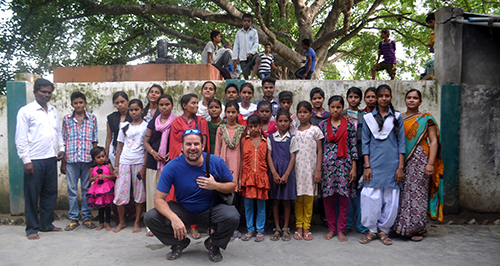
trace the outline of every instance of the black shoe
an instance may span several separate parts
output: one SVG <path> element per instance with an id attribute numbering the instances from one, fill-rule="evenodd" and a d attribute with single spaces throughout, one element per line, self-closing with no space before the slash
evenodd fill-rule
<path id="1" fill-rule="evenodd" d="M 213 262 L 218 262 L 222 261 L 223 258 L 219 247 L 218 247 L 212 243 L 210 237 L 204 241 L 204 244 L 209 253 L 209 260 Z"/>
<path id="2" fill-rule="evenodd" d="M 181 257 L 182 256 L 182 252 L 190 243 L 190 239 L 188 238 L 186 238 L 179 243 L 180 244 L 173 245 L 171 246 L 171 250 L 173 250 L 166 255 L 167 260 L 175 260 Z"/>

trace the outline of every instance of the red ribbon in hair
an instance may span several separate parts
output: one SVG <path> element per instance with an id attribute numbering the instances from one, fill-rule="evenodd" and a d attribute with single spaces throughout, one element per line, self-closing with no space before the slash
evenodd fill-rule
<path id="1" fill-rule="evenodd" d="M 327 121 L 327 139 L 331 142 L 338 142 L 338 149 L 337 158 L 347 158 L 348 154 L 347 153 L 347 126 L 348 122 L 346 118 L 345 120 L 342 116 L 340 125 L 335 135 L 334 136 L 332 123 L 330 117 Z"/>

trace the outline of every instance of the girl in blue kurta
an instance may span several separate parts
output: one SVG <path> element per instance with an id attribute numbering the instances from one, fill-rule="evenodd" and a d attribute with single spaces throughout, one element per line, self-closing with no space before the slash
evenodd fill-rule
<path id="1" fill-rule="evenodd" d="M 361 192 L 361 208 L 362 224 L 369 229 L 369 233 L 359 240 L 364 245 L 377 237 L 377 233 L 383 244 L 388 245 L 393 244 L 387 235 L 397 216 L 399 200 L 400 184 L 404 177 L 403 168 L 404 164 L 405 146 L 404 124 L 403 119 L 400 113 L 395 111 L 391 103 L 392 97 L 392 93 L 391 88 L 387 85 L 382 85 L 377 88 L 376 94 L 377 96 L 377 103 L 374 111 L 365 115 L 362 136 L 362 152 L 364 159 L 364 167 L 365 169 L 363 174 L 364 186 Z"/>

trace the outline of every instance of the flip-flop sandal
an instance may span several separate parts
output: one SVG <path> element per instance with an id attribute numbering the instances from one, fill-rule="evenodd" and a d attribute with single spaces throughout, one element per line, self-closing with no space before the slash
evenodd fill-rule
<path id="1" fill-rule="evenodd" d="M 281 237 L 281 230 L 278 228 L 274 228 L 273 231 L 273 233 L 270 238 L 271 241 L 278 241 Z"/>
<path id="2" fill-rule="evenodd" d="M 304 235 L 303 239 L 306 241 L 310 241 L 313 240 L 313 236 L 311 232 L 308 232 L 308 233 Z"/>
<path id="3" fill-rule="evenodd" d="M 88 219 L 89 220 L 85 220 L 82 224 L 86 227 L 90 229 L 93 229 L 97 227 L 93 222 L 92 224 L 92 221 Z"/>
<path id="4" fill-rule="evenodd" d="M 302 233 L 300 233 L 296 231 L 294 234 L 294 239 L 297 240 L 303 240 L 303 238 Z"/>
<path id="5" fill-rule="evenodd" d="M 255 240 L 253 241 L 257 242 L 261 242 L 264 241 L 265 236 L 262 232 L 261 234 L 257 234 Z"/>
<path id="6" fill-rule="evenodd" d="M 384 245 L 392 245 L 392 240 L 388 237 L 386 233 L 382 232 L 380 232 L 379 235 L 379 237 L 381 241 Z"/>
<path id="7" fill-rule="evenodd" d="M 250 239 L 251 238 L 255 235 L 246 233 L 244 236 L 244 237 L 241 238 L 242 241 L 249 241 Z"/>
<path id="8" fill-rule="evenodd" d="M 67 231 L 71 231 L 75 229 L 80 225 L 78 221 L 76 221 L 72 220 L 65 228 L 64 230 Z"/>
<path id="9" fill-rule="evenodd" d="M 237 239 L 242 237 L 242 233 L 237 230 L 236 229 L 233 233 L 233 238 Z"/>
<path id="10" fill-rule="evenodd" d="M 424 237 L 422 236 L 414 235 L 416 236 L 413 236 L 409 239 L 414 242 L 418 242 L 422 241 Z"/>
<path id="11" fill-rule="evenodd" d="M 201 234 L 197 231 L 193 232 L 192 230 L 190 233 L 192 238 L 194 239 L 198 239 L 201 238 Z"/>
<path id="12" fill-rule="evenodd" d="M 369 232 L 368 234 L 362 237 L 359 241 L 361 244 L 367 244 L 369 243 L 377 237 L 377 235 L 373 233 Z"/>
<path id="13" fill-rule="evenodd" d="M 39 235 L 36 233 L 34 234 L 27 235 L 27 239 L 30 240 L 36 240 L 40 239 Z"/>

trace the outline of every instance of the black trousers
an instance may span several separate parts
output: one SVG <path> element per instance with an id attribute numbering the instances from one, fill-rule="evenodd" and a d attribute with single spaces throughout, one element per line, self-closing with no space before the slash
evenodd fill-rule
<path id="1" fill-rule="evenodd" d="M 38 233 L 38 231 L 51 231 L 54 227 L 53 223 L 54 219 L 54 209 L 57 198 L 58 189 L 57 188 L 57 161 L 55 157 L 44 159 L 32 160 L 33 166 L 35 171 L 34 175 L 28 175 L 24 174 L 24 188 L 25 206 L 26 228 L 26 234 L 28 235 Z M 38 207 L 40 212 L 38 215 Z"/>
<path id="2" fill-rule="evenodd" d="M 306 68 L 304 67 L 302 67 L 298 69 L 295 73 L 296 78 L 298 79 L 302 79 L 306 70 Z M 310 80 L 314 71 L 309 71 L 306 77 L 305 78 L 306 80 Z"/>
<path id="3" fill-rule="evenodd" d="M 216 229 L 212 236 L 212 243 L 221 248 L 226 249 L 228 243 L 234 231 L 238 226 L 240 219 L 240 215 L 234 206 L 223 204 L 217 204 L 212 209 L 212 225 L 216 226 Z M 153 208 L 144 215 L 144 221 L 146 225 L 161 242 L 166 245 L 172 245 L 179 244 L 178 239 L 174 238 L 174 234 L 171 222 L 154 208 Z M 183 222 L 185 226 L 189 226 L 192 224 L 204 225 L 208 226 L 209 210 L 196 214 L 190 212 L 184 209 L 181 205 L 173 201 L 168 202 L 170 208 Z"/>

